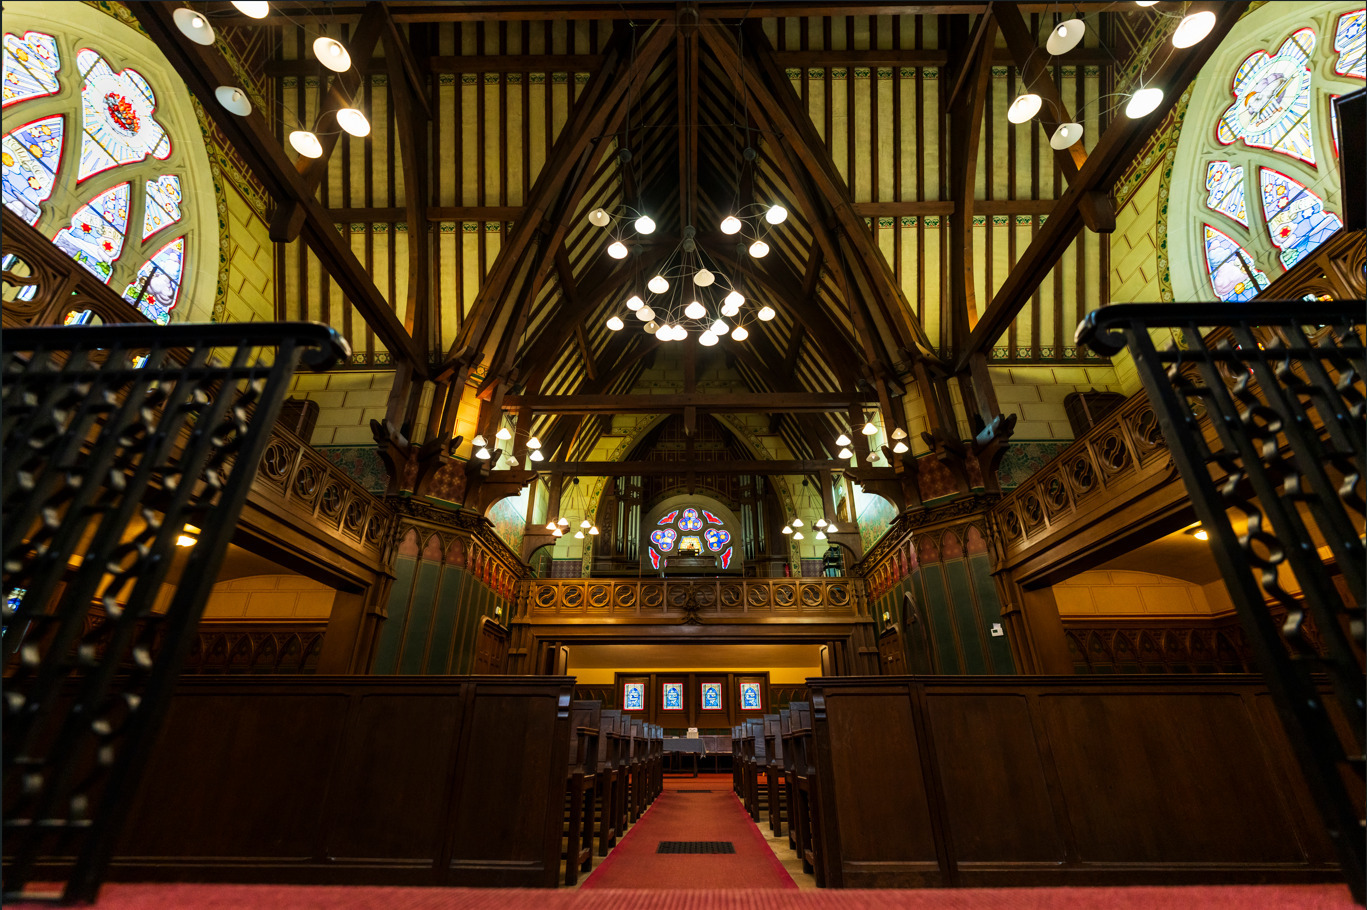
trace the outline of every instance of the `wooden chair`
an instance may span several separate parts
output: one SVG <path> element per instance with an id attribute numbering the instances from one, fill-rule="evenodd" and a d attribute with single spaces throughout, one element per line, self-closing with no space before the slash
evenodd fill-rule
<path id="1" fill-rule="evenodd" d="M 592 867 L 596 788 L 602 706 L 600 701 L 573 701 L 571 705 L 570 746 L 566 793 L 567 798 L 564 858 L 566 862 L 565 883 L 570 886 L 576 884 L 580 872 L 589 872 Z"/>
<path id="2" fill-rule="evenodd" d="M 802 861 L 804 871 L 813 874 L 819 887 L 825 887 L 825 875 L 820 852 L 821 838 L 820 833 L 821 817 L 815 761 L 815 748 L 810 703 L 793 701 L 790 705 L 792 721 L 792 742 L 794 754 L 795 823 L 797 827 L 797 852 Z"/>
<path id="3" fill-rule="evenodd" d="M 595 782 L 598 828 L 598 854 L 603 857 L 615 843 L 620 830 L 618 793 L 620 776 L 619 761 L 622 717 L 620 711 L 615 709 L 603 709 L 601 714 Z"/>
<path id="4" fill-rule="evenodd" d="M 780 714 L 766 714 L 763 719 L 763 733 L 765 745 L 766 760 L 763 770 L 767 794 L 767 816 L 771 832 L 776 836 L 782 836 L 784 823 L 784 806 L 781 796 L 784 772 L 783 765 L 783 745 L 780 733 Z"/>

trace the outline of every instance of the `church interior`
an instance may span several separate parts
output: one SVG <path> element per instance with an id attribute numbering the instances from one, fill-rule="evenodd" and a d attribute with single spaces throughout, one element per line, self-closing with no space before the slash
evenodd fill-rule
<path id="1" fill-rule="evenodd" d="M 5 0 L 3 29 L 4 837 L 6 904 L 64 899 L 121 907 L 258 906 L 371 906 L 636 906 L 697 889 L 697 906 L 763 906 L 878 906 L 1354 906 L 1363 903 L 1364 574 L 1367 12 L 1361 2 L 1059 2 L 280 0 Z"/>

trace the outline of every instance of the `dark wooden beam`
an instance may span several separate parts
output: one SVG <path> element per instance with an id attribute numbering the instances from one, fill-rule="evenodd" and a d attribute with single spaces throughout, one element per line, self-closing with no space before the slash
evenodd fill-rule
<path id="1" fill-rule="evenodd" d="M 1037 118 L 1046 138 L 1051 137 L 1058 124 L 1073 121 L 1053 79 L 1044 64 L 1049 55 L 1037 45 L 1019 10 L 1007 2 L 994 9 L 997 23 L 1026 89 L 1040 96 L 1043 105 Z M 1066 180 L 1071 183 L 1086 160 L 1085 149 L 1080 139 L 1067 149 L 1053 150 L 1056 163 Z"/>
<path id="2" fill-rule="evenodd" d="M 894 479 L 896 475 L 892 468 L 852 468 L 846 460 L 750 460 L 716 461 L 697 459 L 677 462 L 637 461 L 612 462 L 604 461 L 548 461 L 536 464 L 536 470 L 495 472 L 499 474 L 506 473 L 512 477 L 523 475 L 528 482 L 536 473 L 549 472 L 583 476 L 682 475 L 690 471 L 702 474 L 755 474 L 776 475 L 819 474 L 825 471 L 857 471 L 861 479 Z"/>
<path id="3" fill-rule="evenodd" d="M 956 104 L 949 108 L 950 132 L 949 184 L 956 212 L 951 222 L 949 263 L 950 281 L 949 318 L 942 317 L 943 350 L 951 350 L 966 337 L 977 317 L 973 275 L 973 240 L 972 219 L 975 207 L 977 166 L 985 100 L 991 81 L 992 63 L 985 49 L 991 47 L 995 34 L 996 16 L 984 15 L 974 33 L 977 39 L 968 51 L 977 55 L 961 62 L 964 72 L 970 74 L 964 89 Z"/>
<path id="4" fill-rule="evenodd" d="M 214 96 L 217 86 L 238 84 L 238 77 L 219 50 L 192 42 L 173 24 L 171 4 L 135 1 L 129 4 L 130 11 L 164 54 L 223 135 L 277 203 L 291 199 L 302 203 L 304 226 L 302 235 L 346 298 L 354 305 L 397 361 L 409 363 L 419 377 L 427 375 L 426 359 L 351 248 L 348 240 L 337 231 L 333 220 L 305 185 L 294 163 L 288 158 L 270 124 L 258 110 L 242 118 L 227 112 Z"/>
<path id="5" fill-rule="evenodd" d="M 877 403 L 876 394 L 815 393 L 797 390 L 789 392 L 759 393 L 707 393 L 633 394 L 509 395 L 504 398 L 504 410 L 523 408 L 540 413 L 571 414 L 624 413 L 647 414 L 682 413 L 686 407 L 695 407 L 704 413 L 737 413 L 756 412 L 809 413 L 844 412 L 854 405 Z"/>
<path id="6" fill-rule="evenodd" d="M 520 218 L 524 210 L 523 206 L 426 206 L 426 217 L 429 222 L 460 221 L 514 222 Z M 333 207 L 326 210 L 335 223 L 390 223 L 406 221 L 408 211 L 402 207 Z"/>
<path id="7" fill-rule="evenodd" d="M 1089 193 L 1100 190 L 1108 192 L 1132 162 L 1249 4 L 1245 1 L 1194 3 L 1189 11 L 1208 8 L 1216 13 L 1216 22 L 1210 34 L 1194 47 L 1167 54 L 1147 72 L 1141 83 L 1164 90 L 1164 101 L 1152 113 L 1136 119 L 1120 116 L 1108 126 L 1082 167 L 994 297 L 962 349 L 956 352 L 956 370 L 964 370 L 974 353 L 985 351 L 1007 330 L 1023 306 L 1059 260 L 1084 225 L 1080 207 Z"/>
<path id="8" fill-rule="evenodd" d="M 429 197 L 428 128 L 431 118 L 420 82 L 407 76 L 407 68 L 413 66 L 411 50 L 393 20 L 386 15 L 383 19 L 385 58 L 388 68 L 389 97 L 393 107 L 403 170 L 406 220 L 409 226 L 406 310 L 403 315 L 405 329 L 415 340 L 422 351 L 426 352 L 434 305 L 430 295 L 429 237 L 426 204 Z"/>

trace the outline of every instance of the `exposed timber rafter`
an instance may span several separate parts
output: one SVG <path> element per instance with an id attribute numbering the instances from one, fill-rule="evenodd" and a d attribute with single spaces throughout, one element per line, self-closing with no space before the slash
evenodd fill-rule
<path id="1" fill-rule="evenodd" d="M 261 112 L 255 110 L 243 118 L 228 112 L 214 97 L 217 86 L 238 84 L 238 77 L 221 52 L 214 47 L 200 45 L 185 37 L 173 23 L 171 4 L 133 1 L 128 4 L 130 11 L 180 74 L 215 124 L 276 202 L 299 201 L 305 212 L 302 235 L 346 298 L 353 304 L 399 364 L 408 364 L 418 378 L 426 374 L 426 357 L 342 235 L 338 233 L 330 214 L 312 195 Z"/>
<path id="2" fill-rule="evenodd" d="M 695 407 L 706 413 L 821 413 L 846 411 L 855 403 L 877 403 L 877 396 L 836 393 L 814 393 L 803 390 L 763 393 L 732 393 L 690 392 L 666 394 L 586 394 L 529 396 L 511 395 L 503 397 L 504 410 L 528 409 L 532 411 L 562 414 L 630 413 L 643 414 L 682 413 L 686 407 Z"/>
<path id="3" fill-rule="evenodd" d="M 1068 187 L 979 320 L 962 349 L 954 352 L 957 371 L 965 368 L 974 354 L 986 351 L 1009 327 L 1019 312 L 1084 226 L 1081 209 L 1086 194 L 1098 190 L 1109 192 L 1203 66 L 1247 8 L 1247 1 L 1193 3 L 1188 13 L 1210 8 L 1217 17 L 1211 32 L 1197 45 L 1167 56 L 1143 78 L 1143 84 L 1163 87 L 1164 101 L 1152 112 L 1136 119 L 1121 117 L 1111 122 Z"/>

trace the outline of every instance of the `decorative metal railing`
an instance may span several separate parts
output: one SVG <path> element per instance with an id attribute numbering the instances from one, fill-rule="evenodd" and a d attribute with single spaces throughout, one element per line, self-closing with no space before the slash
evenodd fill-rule
<path id="1" fill-rule="evenodd" d="M 555 621 L 575 617 L 603 617 L 711 621 L 846 621 L 869 618 L 862 578 L 791 579 L 623 579 L 574 579 L 529 579 L 519 583 L 514 621 Z"/>
<path id="2" fill-rule="evenodd" d="M 1359 300 L 1258 302 L 1242 304 L 1124 305 L 1095 310 L 1078 329 L 1078 341 L 1109 357 L 1128 347 L 1198 518 L 1210 536 L 1212 552 L 1339 856 L 1345 878 L 1362 901 L 1365 845 L 1360 810 L 1344 779 L 1362 779 L 1364 724 L 1367 719 L 1367 685 L 1361 661 L 1367 564 L 1363 541 L 1367 463 L 1367 356 L 1363 341 L 1367 302 Z M 1354 754 L 1346 755 L 1313 676 L 1325 672 L 1354 737 Z M 1176 329 L 1181 344 L 1157 350 L 1152 329 Z M 1343 585 L 1337 585 L 1319 550 L 1325 546 Z M 1286 611 L 1285 620 L 1276 622 L 1268 602 Z M 1304 631 L 1311 616 L 1320 647 Z"/>

